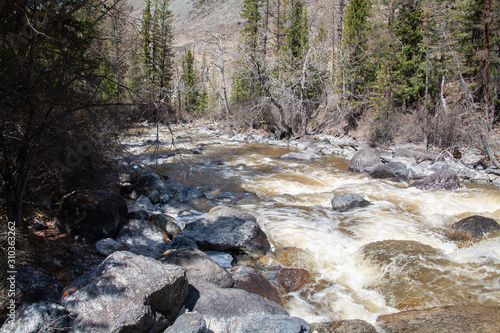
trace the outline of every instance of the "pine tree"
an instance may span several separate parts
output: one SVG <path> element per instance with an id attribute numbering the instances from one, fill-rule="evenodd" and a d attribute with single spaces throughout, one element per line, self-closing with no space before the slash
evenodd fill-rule
<path id="1" fill-rule="evenodd" d="M 146 0 L 146 6 L 143 12 L 142 27 L 141 31 L 143 48 L 144 69 L 146 84 L 152 99 L 170 100 L 169 91 L 169 85 L 172 78 L 173 57 L 172 48 L 173 39 L 171 23 L 172 19 L 172 13 L 168 8 L 169 4 L 169 0 L 155 0 L 154 5 L 154 10 L 151 6 L 151 0 Z"/>
<path id="2" fill-rule="evenodd" d="M 424 93 L 425 59 L 425 52 L 423 49 L 423 17 L 422 2 L 419 0 L 402 0 L 399 4 L 399 9 L 394 26 L 394 58 L 392 74 L 392 79 L 394 87 L 394 97 L 396 102 L 401 103 L 405 112 L 407 107 L 413 104 L 421 99 Z"/>
<path id="3" fill-rule="evenodd" d="M 371 8 L 371 0 L 351 0 L 346 8 L 344 20 L 344 27 L 342 40 L 343 52 L 347 60 L 343 65 L 344 69 L 343 71 L 347 77 L 347 82 L 346 87 L 349 86 L 347 93 L 350 98 L 358 98 L 363 89 L 367 87 L 367 79 L 369 76 L 368 69 L 365 57 L 367 52 L 368 38 L 370 27 L 369 16 Z"/>

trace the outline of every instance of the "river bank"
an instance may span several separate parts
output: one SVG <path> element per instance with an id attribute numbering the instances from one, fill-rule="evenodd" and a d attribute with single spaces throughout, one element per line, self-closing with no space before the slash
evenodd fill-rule
<path id="1" fill-rule="evenodd" d="M 105 274 L 128 259 L 167 274 L 156 262 L 184 267 L 186 280 L 176 268 L 169 268 L 169 274 L 176 277 L 157 290 L 163 295 L 176 294 L 187 309 L 203 315 L 194 319 L 202 332 L 204 327 L 216 331 L 249 331 L 248 322 L 259 323 L 254 330 L 279 322 L 275 332 L 340 331 L 377 331 L 397 332 L 397 326 L 405 328 L 420 326 L 419 321 L 431 322 L 429 330 L 447 315 L 451 320 L 441 331 L 460 332 L 469 313 L 475 313 L 474 327 L 481 327 L 498 309 L 498 246 L 498 238 L 489 238 L 462 248 L 446 237 L 446 230 L 463 215 L 481 214 L 498 220 L 498 199 L 492 186 L 477 185 L 477 179 L 485 175 L 485 183 L 495 184 L 491 174 L 474 168 L 480 176 L 462 177 L 460 187 L 454 191 L 412 189 L 407 186 L 413 179 L 379 181 L 364 173 L 348 173 L 349 161 L 363 148 L 350 138 L 313 137 L 302 141 L 277 141 L 265 133 L 251 131 L 240 133 L 229 132 L 212 124 L 198 125 L 194 127 L 160 128 L 157 136 L 156 128 L 139 126 L 123 137 L 122 143 L 127 153 L 119 162 L 123 168 L 119 189 L 127 207 L 127 222 L 121 222 L 111 240 L 95 243 L 102 259 L 110 255 L 107 266 L 92 271 L 96 282 L 104 277 L 130 281 L 130 285 L 121 285 L 124 291 L 135 287 L 132 277 Z M 465 165 L 463 161 L 452 161 L 449 155 L 409 151 L 409 146 L 378 150 L 379 161 L 404 163 L 406 176 L 427 175 L 446 163 Z M 95 289 L 83 290 L 80 286 L 90 284 L 76 279 L 65 286 L 62 303 L 57 297 L 53 306 L 64 312 L 81 313 L 71 307 L 78 295 L 96 295 Z M 333 211 L 331 202 L 333 196 L 355 192 L 371 203 L 367 206 L 344 212 Z M 264 299 L 273 300 L 273 305 L 234 289 L 239 280 L 258 287 L 267 280 L 268 289 L 257 288 Z M 183 307 L 175 303 L 171 309 L 162 308 L 162 328 L 187 319 L 171 315 Z M 412 309 L 422 310 L 404 323 L 380 316 Z M 199 231 L 219 225 L 221 230 L 245 230 L 245 234 L 219 236 L 209 241 L 207 234 L 218 235 L 213 230 Z M 296 269 L 292 284 L 283 283 L 286 269 Z M 154 258 L 153 262 L 117 251 L 123 250 Z M 109 294 L 115 302 L 121 294 L 114 286 Z M 447 311 L 424 309 L 455 304 Z M 260 276 L 260 282 L 248 282 L 248 276 Z M 220 240 L 233 239 L 237 244 L 223 245 Z M 238 210 L 216 210 L 215 206 L 228 206 Z M 481 305 L 478 309 L 458 306 Z M 184 249 L 195 246 L 204 251 Z M 153 308 L 164 306 L 153 301 Z M 244 273 L 243 267 L 256 270 Z M 224 304 L 216 311 L 214 304 Z"/>

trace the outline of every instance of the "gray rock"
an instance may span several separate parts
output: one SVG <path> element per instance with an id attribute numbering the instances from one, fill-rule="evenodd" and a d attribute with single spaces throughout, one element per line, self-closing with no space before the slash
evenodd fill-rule
<path id="1" fill-rule="evenodd" d="M 69 313 L 69 327 L 71 332 L 161 332 L 173 323 L 186 296 L 188 284 L 184 269 L 178 266 L 162 264 L 154 259 L 123 251 L 114 253 L 108 257 L 96 268 L 67 286 L 61 303 Z"/>
<path id="2" fill-rule="evenodd" d="M 50 273 L 39 267 L 23 267 L 18 269 L 16 276 L 16 289 L 19 304 L 27 304 L 42 301 L 58 302 L 62 294 L 64 288 L 62 284 L 53 277 Z"/>
<path id="3" fill-rule="evenodd" d="M 490 234 L 498 232 L 500 229 L 500 225 L 493 219 L 477 215 L 474 215 L 463 219 L 453 224 L 451 227 L 458 235 L 456 236 L 462 235 L 468 238 L 478 239 L 482 239 Z"/>
<path id="4" fill-rule="evenodd" d="M 122 251 L 127 250 L 127 247 L 122 244 L 117 242 L 114 239 L 108 238 L 96 242 L 95 246 L 97 250 L 100 254 L 104 256 L 108 256 L 113 253 L 117 251 Z"/>
<path id="5" fill-rule="evenodd" d="M 173 238 L 168 247 L 168 249 L 178 249 L 189 248 L 198 249 L 197 243 L 192 240 L 192 239 L 182 236 L 177 235 L 177 236 Z"/>
<path id="6" fill-rule="evenodd" d="M 355 208 L 368 206 L 371 203 L 360 196 L 356 194 L 341 194 L 333 197 L 332 202 L 331 200 L 333 210 L 341 212 L 345 212 L 351 210 Z"/>
<path id="7" fill-rule="evenodd" d="M 306 333 L 310 332 L 310 327 L 308 323 L 302 319 L 297 317 L 292 317 L 288 315 L 271 315 L 267 314 L 265 315 L 250 315 L 245 317 L 239 318 L 234 321 L 229 329 L 229 333 L 259 333 L 263 332 L 270 333 Z"/>
<path id="8" fill-rule="evenodd" d="M 9 317 L 0 329 L 0 333 L 36 333 L 40 332 L 49 333 L 66 331 L 65 330 L 68 326 L 68 314 L 63 306 L 55 303 L 44 301 L 42 301 L 20 307 L 16 312 L 14 321 Z"/>
<path id="9" fill-rule="evenodd" d="M 178 317 L 173 325 L 166 329 L 163 333 L 208 333 L 206 323 L 202 316 L 196 312 L 188 312 Z"/>
<path id="10" fill-rule="evenodd" d="M 432 174 L 422 179 L 418 180 L 411 184 L 411 187 L 415 187 L 424 190 L 438 189 L 439 190 L 454 190 L 459 189 L 460 183 L 455 171 L 449 170 L 451 169 L 441 168 Z"/>
<path id="11" fill-rule="evenodd" d="M 180 202 L 186 202 L 193 199 L 200 198 L 204 198 L 204 195 L 202 191 L 193 186 L 188 186 L 182 190 L 178 197 Z"/>
<path id="12" fill-rule="evenodd" d="M 157 189 L 151 188 L 144 193 L 144 196 L 148 198 L 152 204 L 155 204 L 161 202 L 161 196 Z"/>
<path id="13" fill-rule="evenodd" d="M 253 256 L 261 256 L 266 254 L 270 247 L 267 237 L 255 221 L 242 219 L 235 217 L 216 217 L 212 218 L 207 215 L 196 219 L 187 224 L 183 230 L 178 235 L 190 238 L 195 241 L 200 249 L 224 252 L 231 252 L 244 253 Z"/>
<path id="14" fill-rule="evenodd" d="M 150 257 L 155 257 L 162 253 L 168 249 L 168 245 L 164 240 L 166 236 L 157 228 L 147 221 L 139 220 L 131 220 L 121 228 L 116 239 L 117 242 L 127 246 L 132 252 Z"/>
<path id="15" fill-rule="evenodd" d="M 83 190 L 73 192 L 63 197 L 61 205 L 56 216 L 56 226 L 60 232 L 68 234 L 70 236 L 89 242 L 94 242 L 104 238 L 115 237 L 120 225 L 125 221 L 128 212 L 125 201 L 118 195 L 113 193 L 102 191 Z"/>
<path id="16" fill-rule="evenodd" d="M 391 162 L 384 164 L 378 165 L 371 173 L 370 171 L 370 176 L 374 178 L 379 178 L 383 179 L 387 178 L 391 178 L 397 181 L 403 181 L 407 180 L 412 179 L 411 172 L 404 163 L 400 162 Z"/>
<path id="17" fill-rule="evenodd" d="M 439 307 L 421 310 L 406 311 L 388 315 L 379 316 L 377 322 L 379 327 L 388 333 L 402 333 L 406 332 L 425 333 L 447 332 L 460 333 L 480 332 L 485 333 L 497 333 L 500 326 L 500 306 L 491 306 L 469 305 L 467 306 L 451 306 Z"/>
<path id="18" fill-rule="evenodd" d="M 185 269 L 189 283 L 198 283 L 209 282 L 224 288 L 229 288 L 233 286 L 234 282 L 233 277 L 229 273 L 206 254 L 198 250 L 185 248 L 187 249 L 171 250 L 164 253 L 158 260 L 163 263 L 177 265 Z"/>
<path id="19" fill-rule="evenodd" d="M 213 260 L 222 267 L 225 268 L 231 267 L 234 259 L 232 255 L 229 254 L 224 252 L 212 251 L 205 251 L 204 253 L 206 254 Z"/>
<path id="20" fill-rule="evenodd" d="M 288 315 L 285 309 L 273 302 L 265 299 L 256 294 L 239 289 L 233 288 L 227 289 L 218 287 L 212 284 L 205 284 L 201 285 L 190 285 L 188 294 L 185 304 L 186 308 L 191 311 L 195 311 L 201 314 L 207 323 L 209 329 L 215 333 L 222 332 L 226 333 L 233 322 L 239 318 L 254 314 L 260 317 L 270 314 Z"/>
<path id="21" fill-rule="evenodd" d="M 378 333 L 374 326 L 365 321 L 361 320 L 339 320 L 341 321 L 325 322 L 315 324 L 311 324 L 311 331 L 319 333 Z"/>
<path id="22" fill-rule="evenodd" d="M 158 214 L 151 216 L 150 221 L 156 226 L 166 233 L 167 236 L 171 239 L 173 239 L 181 229 L 176 220 L 172 217 L 168 215 Z"/>
<path id="23" fill-rule="evenodd" d="M 283 291 L 288 292 L 299 290 L 311 282 L 311 276 L 308 270 L 298 268 L 282 268 L 279 273 L 277 280 L 280 287 Z"/>
<path id="24" fill-rule="evenodd" d="M 374 170 L 377 166 L 381 164 L 380 152 L 379 149 L 371 148 L 366 148 L 359 151 L 352 156 L 348 170 L 348 171 L 359 172 L 370 172 Z"/>
<path id="25" fill-rule="evenodd" d="M 141 195 L 136 201 L 136 203 L 146 211 L 149 212 L 154 210 L 154 206 L 152 202 L 147 196 L 143 195 Z"/>

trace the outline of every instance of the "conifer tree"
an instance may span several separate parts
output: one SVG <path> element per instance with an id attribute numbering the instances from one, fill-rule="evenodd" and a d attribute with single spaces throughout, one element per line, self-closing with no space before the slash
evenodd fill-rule
<path id="1" fill-rule="evenodd" d="M 425 57 L 425 52 L 423 49 L 423 17 L 422 2 L 418 0 L 402 0 L 399 4 L 399 8 L 394 26 L 394 58 L 392 74 L 392 79 L 394 87 L 394 100 L 403 106 L 403 110 L 406 111 L 407 106 L 411 105 L 421 99 L 424 93 Z"/>

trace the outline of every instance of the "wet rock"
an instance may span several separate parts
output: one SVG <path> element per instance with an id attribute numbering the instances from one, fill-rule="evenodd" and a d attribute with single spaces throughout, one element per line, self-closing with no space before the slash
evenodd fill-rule
<path id="1" fill-rule="evenodd" d="M 273 301 L 279 305 L 283 305 L 279 292 L 275 285 L 268 280 L 263 274 L 254 268 L 246 266 L 241 266 L 229 270 L 235 282 L 233 288 L 237 288 L 245 290 L 259 295 L 266 299 Z"/>
<path id="2" fill-rule="evenodd" d="M 298 268 L 283 268 L 278 275 L 278 283 L 281 289 L 285 292 L 289 292 L 299 290 L 307 284 L 311 282 L 311 275 L 307 270 Z"/>
<path id="3" fill-rule="evenodd" d="M 73 192 L 63 197 L 62 203 L 56 216 L 56 227 L 61 232 L 85 241 L 94 242 L 100 239 L 111 237 L 115 237 L 121 224 L 125 221 L 128 212 L 125 201 L 118 195 L 113 193 L 102 191 L 83 190 Z"/>
<path id="4" fill-rule="evenodd" d="M 348 170 L 348 171 L 359 172 L 370 172 L 374 170 L 377 166 L 381 164 L 380 152 L 379 149 L 371 148 L 366 148 L 359 151 L 352 156 Z"/>
<path id="5" fill-rule="evenodd" d="M 205 284 L 201 285 L 190 285 L 188 294 L 185 304 L 186 308 L 191 311 L 195 311 L 201 314 L 207 323 L 207 328 L 215 333 L 222 332 L 226 333 L 233 322 L 239 318 L 254 314 L 260 317 L 269 314 L 288 315 L 285 309 L 273 302 L 265 299 L 256 294 L 235 288 L 225 289 L 212 284 Z"/>
<path id="6" fill-rule="evenodd" d="M 267 333 L 306 333 L 310 332 L 310 327 L 308 323 L 302 319 L 297 317 L 292 317 L 288 315 L 271 315 L 268 314 L 264 315 L 251 315 L 236 319 L 231 325 L 229 329 L 229 333 L 260 333 L 265 331 Z"/>
<path id="7" fill-rule="evenodd" d="M 441 168 L 432 174 L 422 179 L 418 180 L 411 184 L 411 187 L 415 187 L 424 190 L 438 189 L 439 190 L 454 190 L 458 189 L 460 185 L 459 180 L 455 171 L 445 168 Z"/>
<path id="8" fill-rule="evenodd" d="M 202 191 L 193 186 L 188 186 L 182 190 L 179 194 L 178 198 L 180 202 L 185 202 L 189 201 L 193 199 L 202 198 L 204 198 L 204 195 Z"/>
<path id="9" fill-rule="evenodd" d="M 16 284 L 17 294 L 19 298 L 19 304 L 27 304 L 42 301 L 58 302 L 62 294 L 63 289 L 63 285 L 57 281 L 54 277 L 45 270 L 39 267 L 23 267 L 18 269 L 16 276 Z"/>
<path id="10" fill-rule="evenodd" d="M 198 250 L 185 248 L 187 249 L 171 250 L 167 251 L 157 258 L 161 263 L 177 265 L 183 267 L 186 271 L 186 275 L 190 283 L 198 283 L 209 282 L 223 288 L 229 288 L 233 286 L 234 282 L 233 277 L 229 273 L 206 254 Z"/>
<path id="11" fill-rule="evenodd" d="M 382 179 L 389 178 L 395 179 L 397 181 L 403 181 L 412 178 L 411 172 L 404 163 L 400 162 L 391 162 L 379 165 L 370 173 L 370 177 Z"/>
<path id="12" fill-rule="evenodd" d="M 198 249 L 198 247 L 196 243 L 191 239 L 186 237 L 177 235 L 177 236 L 173 238 L 168 247 L 168 249 L 178 249 L 189 248 Z"/>
<path id="13" fill-rule="evenodd" d="M 342 321 L 324 322 L 316 324 L 311 324 L 311 331 L 319 333 L 378 333 L 374 326 L 365 321 L 361 320 L 340 320 Z"/>
<path id="14" fill-rule="evenodd" d="M 36 333 L 41 332 L 48 333 L 63 332 L 68 326 L 68 314 L 63 306 L 55 303 L 44 301 L 43 301 L 25 305 L 16 310 L 15 319 L 9 318 L 0 329 L 0 333 Z"/>
<path id="15" fill-rule="evenodd" d="M 467 240 L 471 239 L 478 240 L 488 236 L 493 233 L 496 233 L 500 231 L 500 225 L 493 219 L 477 215 L 474 215 L 458 221 L 451 226 L 450 238 L 457 240 Z"/>
<path id="16" fill-rule="evenodd" d="M 181 229 L 176 220 L 172 217 L 168 215 L 158 214 L 151 216 L 150 220 L 152 224 L 156 226 L 166 233 L 167 236 L 171 239 L 173 239 Z"/>
<path id="17" fill-rule="evenodd" d="M 196 242 L 200 249 L 227 252 L 245 253 L 251 256 L 261 256 L 266 254 L 270 247 L 267 237 L 255 221 L 233 217 L 211 217 L 207 215 L 198 218 L 188 223 L 182 231 L 178 235 L 190 238 Z"/>
<path id="18" fill-rule="evenodd" d="M 257 222 L 257 220 L 254 216 L 249 213 L 240 210 L 235 208 L 224 206 L 216 206 L 209 211 L 209 215 L 212 217 L 236 217 L 241 219 L 250 220 Z"/>
<path id="19" fill-rule="evenodd" d="M 130 220 L 127 224 L 122 227 L 116 238 L 117 242 L 127 246 L 130 250 L 132 252 L 153 258 L 164 252 L 168 249 L 168 245 L 165 241 L 167 236 L 147 221 L 139 220 Z"/>
<path id="20" fill-rule="evenodd" d="M 231 204 L 245 205 L 246 204 L 256 204 L 260 203 L 261 199 L 257 196 L 257 194 L 249 192 L 242 192 L 238 194 L 231 200 Z"/>
<path id="21" fill-rule="evenodd" d="M 108 256 L 113 253 L 117 251 L 123 251 L 128 249 L 127 247 L 122 244 L 117 242 L 114 240 L 110 238 L 106 238 L 96 242 L 95 246 L 97 250 L 100 254 L 104 256 Z"/>
<path id="22" fill-rule="evenodd" d="M 173 325 L 167 328 L 163 333 L 207 333 L 207 326 L 205 321 L 201 315 L 196 312 L 189 312 L 184 314 L 183 314 L 177 318 Z"/>
<path id="23" fill-rule="evenodd" d="M 178 266 L 162 264 L 154 259 L 123 251 L 114 253 L 106 258 L 101 264 L 92 271 L 78 279 L 66 287 L 61 303 L 69 313 L 69 328 L 71 332 L 160 332 L 173 323 L 187 294 L 188 284 L 184 269 Z"/>
<path id="24" fill-rule="evenodd" d="M 341 194 L 333 197 L 332 202 L 331 200 L 333 210 L 340 212 L 345 212 L 356 208 L 368 206 L 371 203 L 360 196 L 355 194 Z"/>
<path id="25" fill-rule="evenodd" d="M 377 322 L 379 327 L 388 333 L 401 333 L 405 332 L 426 333 L 444 332 L 463 333 L 477 332 L 488 333 L 497 333 L 500 326 L 500 306 L 486 306 L 470 305 L 468 306 L 450 306 L 433 308 L 429 309 L 408 311 L 387 315 L 379 316 Z"/>
<path id="26" fill-rule="evenodd" d="M 295 152 L 291 152 L 286 154 L 282 156 L 281 157 L 282 160 L 287 160 L 306 161 L 310 161 L 314 159 L 321 159 L 321 156 L 313 152 L 307 151 L 305 151 L 301 153 Z"/>

